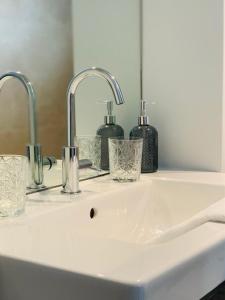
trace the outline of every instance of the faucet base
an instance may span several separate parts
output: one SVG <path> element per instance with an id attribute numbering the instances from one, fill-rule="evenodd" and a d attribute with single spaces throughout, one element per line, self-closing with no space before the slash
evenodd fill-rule
<path id="1" fill-rule="evenodd" d="M 79 150 L 77 146 L 72 146 L 68 147 L 64 147 L 63 149 L 62 158 L 62 184 L 63 188 L 62 192 L 64 193 L 73 194 L 79 193 L 81 192 L 79 188 L 79 165 L 78 154 Z"/>
<path id="2" fill-rule="evenodd" d="M 39 185 L 31 185 L 26 187 L 28 191 L 29 190 L 39 190 L 44 189 L 47 187 L 45 185 L 41 184 Z"/>
<path id="3" fill-rule="evenodd" d="M 28 169 L 29 174 L 28 183 L 28 188 L 31 189 L 38 189 L 43 188 L 45 187 L 43 183 L 43 162 L 41 150 L 41 145 L 37 144 L 33 145 L 28 145 L 26 146 L 26 150 L 28 161 L 29 168 Z"/>

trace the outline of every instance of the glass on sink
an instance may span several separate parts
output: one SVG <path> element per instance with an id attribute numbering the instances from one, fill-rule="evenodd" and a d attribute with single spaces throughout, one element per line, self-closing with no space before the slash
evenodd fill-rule
<path id="1" fill-rule="evenodd" d="M 81 164 L 79 172 L 81 178 L 95 176 L 99 175 L 101 172 L 100 164 L 101 160 L 101 137 L 97 135 L 96 136 L 92 135 L 79 135 L 81 136 L 77 136 L 76 142 L 79 148 L 79 160 L 84 162 L 84 165 Z M 85 167 L 85 160 L 87 163 L 87 167 Z"/>
<path id="2" fill-rule="evenodd" d="M 10 217 L 21 214 L 24 210 L 25 206 L 26 196 L 27 171 L 28 170 L 27 157 L 20 155 L 0 155 L 0 217 L 5 217 L 10 216 Z"/>
<path id="3" fill-rule="evenodd" d="M 143 139 L 139 138 L 125 139 L 121 137 L 117 138 L 109 138 L 109 158 L 110 174 L 113 180 L 120 182 L 124 182 L 135 181 L 139 180 L 141 171 L 142 150 L 143 144 Z"/>

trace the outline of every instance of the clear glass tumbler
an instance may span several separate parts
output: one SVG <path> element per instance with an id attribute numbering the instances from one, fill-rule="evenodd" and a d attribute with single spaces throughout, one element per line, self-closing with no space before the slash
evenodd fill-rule
<path id="1" fill-rule="evenodd" d="M 77 137 L 77 141 L 79 148 L 79 159 L 86 159 L 91 161 L 92 165 L 92 167 L 96 169 L 96 170 L 100 170 L 101 152 L 101 140 L 100 136 L 96 135 L 98 136 L 79 136 Z"/>
<path id="2" fill-rule="evenodd" d="M 0 155 L 0 217 L 13 216 L 21 214 L 25 210 L 26 192 L 27 170 L 27 159 L 25 156 L 15 155 Z"/>
<path id="3" fill-rule="evenodd" d="M 110 172 L 112 179 L 121 182 L 126 182 L 139 180 L 141 171 L 141 163 L 142 155 L 143 139 L 141 138 L 134 139 L 128 140 L 130 139 L 116 138 L 109 138 L 109 160 Z"/>

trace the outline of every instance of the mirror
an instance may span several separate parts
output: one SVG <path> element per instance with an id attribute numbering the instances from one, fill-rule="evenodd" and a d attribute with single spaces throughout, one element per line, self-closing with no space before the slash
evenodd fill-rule
<path id="1" fill-rule="evenodd" d="M 66 92 L 68 84 L 73 75 L 88 67 L 93 66 L 104 68 L 113 74 L 120 84 L 126 103 L 120 106 L 114 106 L 114 112 L 117 117 L 117 123 L 121 125 L 126 133 L 136 124 L 140 94 L 140 0 L 116 0 L 112 1 L 98 0 L 41 0 L 37 2 L 26 0 L 1 0 L 0 21 L 0 73 L 12 70 L 18 70 L 25 74 L 33 84 L 37 97 L 38 140 L 42 147 L 43 156 L 52 156 L 60 160 L 62 146 L 66 144 L 67 127 L 66 106 Z M 26 145 L 29 141 L 28 114 L 28 101 L 26 93 L 21 83 L 15 80 L 9 80 L 1 90 L 0 99 L 2 108 L 0 112 L 0 153 L 24 154 Z M 88 78 L 80 84 L 76 98 L 77 135 L 95 135 L 98 127 L 104 123 L 104 116 L 106 112 L 104 101 L 113 100 L 111 91 L 104 81 L 94 78 Z M 44 169 L 45 186 L 53 186 L 61 184 L 61 167 L 60 162 L 49 171 L 47 165 Z M 93 176 L 87 172 L 84 177 Z"/>

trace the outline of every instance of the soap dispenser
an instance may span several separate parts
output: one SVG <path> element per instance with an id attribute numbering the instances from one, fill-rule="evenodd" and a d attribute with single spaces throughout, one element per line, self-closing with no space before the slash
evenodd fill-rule
<path id="1" fill-rule="evenodd" d="M 114 114 L 113 116 L 113 101 L 104 101 L 107 105 L 107 114 L 104 118 L 104 125 L 100 126 L 97 131 L 97 135 L 101 137 L 101 169 L 104 170 L 109 170 L 109 161 L 108 142 L 108 138 L 113 137 L 124 137 L 124 131 L 122 127 L 120 125 L 116 124 L 116 118 Z"/>
<path id="2" fill-rule="evenodd" d="M 143 144 L 142 161 L 141 172 L 144 173 L 149 173 L 156 172 L 158 168 L 158 133 L 156 129 L 152 126 L 150 126 L 149 122 L 149 118 L 146 113 L 146 101 L 141 99 L 140 104 L 140 115 L 138 118 L 138 126 L 135 127 L 131 130 L 130 135 L 131 138 L 136 137 L 142 137 L 143 139 Z"/>

